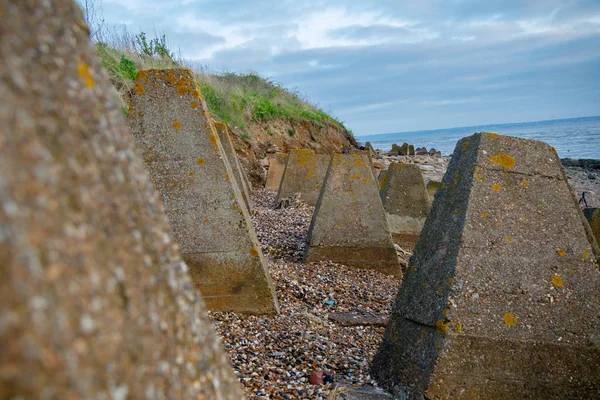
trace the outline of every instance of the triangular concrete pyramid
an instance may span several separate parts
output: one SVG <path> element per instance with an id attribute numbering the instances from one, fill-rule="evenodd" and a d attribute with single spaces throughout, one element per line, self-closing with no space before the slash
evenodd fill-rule
<path id="1" fill-rule="evenodd" d="M 317 154 L 311 149 L 295 149 L 290 152 L 277 195 L 277 201 L 300 192 L 302 201 L 312 206 L 316 205 L 322 184 L 325 177 L 331 156 L 327 155 Z"/>
<path id="2" fill-rule="evenodd" d="M 347 155 L 335 154 L 331 160 L 321 192 L 312 218 L 305 257 L 307 262 L 322 261 L 332 261 L 362 268 L 373 269 L 386 274 L 401 276 L 400 264 L 392 240 L 378 192 L 378 186 L 373 174 L 366 151 Z"/>
<path id="3" fill-rule="evenodd" d="M 243 399 L 243 395 L 203 304 L 191 282 L 170 233 L 162 205 L 133 141 L 92 42 L 80 8 L 71 0 L 7 1 L 1 1 L 2 39 L 0 49 L 0 148 L 0 399 Z"/>
<path id="4" fill-rule="evenodd" d="M 415 164 L 391 163 L 380 181 L 380 195 L 385 210 L 389 228 L 394 242 L 404 248 L 413 248 L 417 242 L 431 205 L 429 195 L 424 184 L 423 177 L 419 167 Z"/>
<path id="5" fill-rule="evenodd" d="M 600 272 L 595 261 L 598 253 L 567 182 L 559 159 L 553 148 L 542 142 L 486 133 L 480 133 L 459 140 L 402 282 L 381 347 L 373 363 L 371 374 L 381 386 L 401 398 L 540 399 L 597 398 L 600 392 Z"/>
<path id="6" fill-rule="evenodd" d="M 206 109 L 206 105 L 190 71 L 181 69 L 139 71 L 133 97 L 133 108 L 129 118 L 132 132 L 164 204 L 169 219 L 194 283 L 198 286 L 210 310 L 255 313 L 277 313 L 278 305 L 271 279 L 240 192 L 232 177 L 234 173 L 225 161 L 225 156 Z"/>

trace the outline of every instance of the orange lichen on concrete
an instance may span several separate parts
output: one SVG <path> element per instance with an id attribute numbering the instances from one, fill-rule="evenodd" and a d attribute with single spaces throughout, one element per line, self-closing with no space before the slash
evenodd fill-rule
<path id="1" fill-rule="evenodd" d="M 552 284 L 556 287 L 563 287 L 563 281 L 562 277 L 558 275 L 554 275 L 552 278 Z"/>
<path id="2" fill-rule="evenodd" d="M 307 164 L 308 163 L 315 163 L 315 161 L 314 152 L 309 149 L 298 149 L 300 150 L 295 150 L 295 152 L 297 156 L 297 163 L 299 166 L 303 166 Z M 336 161 L 334 158 L 334 162 Z"/>
<path id="3" fill-rule="evenodd" d="M 140 96 L 144 94 L 144 88 L 142 84 L 141 83 L 137 83 L 134 88 L 134 91 L 138 94 L 136 95 L 140 95 Z"/>
<path id="4" fill-rule="evenodd" d="M 476 175 L 476 179 L 479 181 L 481 181 L 482 178 L 480 174 L 478 172 Z"/>
<path id="5" fill-rule="evenodd" d="M 440 319 L 441 320 L 436 321 L 435 326 L 436 332 L 442 334 L 446 334 L 447 329 L 450 323 L 448 320 L 448 322 L 444 322 L 444 321 Z"/>
<path id="6" fill-rule="evenodd" d="M 369 167 L 369 165 L 361 160 L 361 158 L 360 154 L 354 152 L 353 157 L 354 158 L 353 162 L 356 167 Z"/>
<path id="7" fill-rule="evenodd" d="M 466 151 L 466 150 L 469 145 L 469 140 L 465 140 L 462 145 L 461 148 L 461 149 L 463 152 Z"/>
<path id="8" fill-rule="evenodd" d="M 215 151 L 219 151 L 219 145 L 217 141 L 217 137 L 213 134 L 215 133 L 211 133 L 210 136 L 210 140 L 209 138 L 210 144 L 214 145 L 213 146 L 213 148 Z"/>
<path id="9" fill-rule="evenodd" d="M 205 159 L 203 158 L 198 158 L 197 160 L 197 164 L 201 165 L 205 164 Z"/>
<path id="10" fill-rule="evenodd" d="M 84 81 L 85 86 L 89 88 L 93 87 L 95 84 L 94 80 L 92 76 L 92 69 L 84 62 L 79 60 L 77 70 L 79 75 Z"/>
<path id="11" fill-rule="evenodd" d="M 494 156 L 490 156 L 489 160 L 491 164 L 501 166 L 506 169 L 510 169 L 514 168 L 515 164 L 515 161 L 513 157 L 505 153 L 499 153 L 498 155 Z"/>
<path id="12" fill-rule="evenodd" d="M 454 327 L 454 331 L 457 333 L 461 333 L 463 328 L 462 329 L 462 324 L 459 322 L 455 322 Z"/>
<path id="13" fill-rule="evenodd" d="M 178 121 L 176 120 L 172 122 L 172 125 L 175 130 L 179 130 L 181 127 L 181 123 Z"/>
<path id="14" fill-rule="evenodd" d="M 189 174 L 190 177 L 193 177 L 195 175 L 194 171 L 190 171 Z"/>
<path id="15" fill-rule="evenodd" d="M 517 317 L 512 313 L 509 312 L 505 314 L 503 318 L 505 324 L 509 327 L 515 326 L 517 322 Z"/>
<path id="16" fill-rule="evenodd" d="M 254 256 L 255 257 L 259 255 L 259 253 L 257 249 L 255 248 L 251 248 L 250 251 L 251 256 Z"/>
<path id="17" fill-rule="evenodd" d="M 564 257 L 567 255 L 566 251 L 562 249 L 558 249 L 556 252 L 559 256 Z"/>
<path id="18" fill-rule="evenodd" d="M 495 192 L 497 192 L 501 190 L 501 186 L 497 184 L 493 184 L 495 185 L 492 185 L 492 190 Z"/>
<path id="19" fill-rule="evenodd" d="M 197 101 L 193 101 L 190 103 L 190 107 L 195 109 L 199 107 L 199 103 Z"/>
<path id="20" fill-rule="evenodd" d="M 489 213 L 485 212 L 481 212 L 483 213 L 480 213 L 481 218 L 484 218 L 485 219 L 489 217 Z"/>
<path id="21" fill-rule="evenodd" d="M 230 179 L 230 174 L 228 173 L 226 173 L 225 178 L 228 182 Z"/>
<path id="22" fill-rule="evenodd" d="M 509 235 L 507 235 L 505 239 L 506 239 L 507 242 L 511 243 L 513 242 L 513 238 Z"/>
<path id="23" fill-rule="evenodd" d="M 528 183 L 527 179 L 523 178 L 521 182 L 521 186 L 523 189 L 527 189 L 529 187 L 529 183 Z"/>

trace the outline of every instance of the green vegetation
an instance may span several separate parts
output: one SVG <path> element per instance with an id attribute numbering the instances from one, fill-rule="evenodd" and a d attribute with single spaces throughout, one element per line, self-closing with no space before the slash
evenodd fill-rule
<path id="1" fill-rule="evenodd" d="M 279 84 L 269 79 L 264 78 L 254 73 L 243 74 L 239 73 L 226 73 L 218 74 L 202 72 L 196 73 L 197 80 L 209 108 L 212 113 L 219 119 L 229 124 L 243 128 L 250 121 L 267 121 L 279 118 L 289 119 L 295 121 L 310 121 L 321 127 L 327 122 L 334 124 L 351 134 L 345 127 L 341 121 L 331 116 L 305 100 L 297 93 L 285 89 Z M 288 132 L 291 137 L 296 133 Z"/>
<path id="2" fill-rule="evenodd" d="M 352 131 L 347 130 L 341 121 L 331 116 L 306 100 L 297 92 L 287 90 L 278 83 L 253 73 L 214 73 L 196 69 L 196 79 L 210 111 L 218 119 L 231 125 L 245 130 L 250 122 L 263 122 L 282 118 L 298 122 L 309 121 L 321 127 L 326 123 L 336 125 L 352 136 Z M 136 75 L 138 70 L 157 68 L 167 68 L 190 67 L 189 63 L 175 57 L 174 53 L 170 51 L 165 35 L 149 39 L 143 31 L 134 36 L 125 30 L 121 33 L 110 35 L 104 34 L 99 36 L 96 46 L 104 66 L 108 72 L 112 82 L 119 93 L 123 106 L 126 106 L 126 98 L 133 88 Z M 294 136 L 296 131 L 288 131 L 289 136 Z"/>

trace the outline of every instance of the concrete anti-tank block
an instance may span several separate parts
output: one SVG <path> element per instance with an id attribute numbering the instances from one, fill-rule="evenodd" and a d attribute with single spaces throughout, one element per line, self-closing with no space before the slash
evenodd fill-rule
<path id="1" fill-rule="evenodd" d="M 312 206 L 316 205 L 329 163 L 331 156 L 327 155 L 317 154 L 311 149 L 295 149 L 290 152 L 279 188 L 277 196 L 277 202 L 282 199 L 293 195 L 300 192 L 302 201 Z"/>
<path id="2" fill-rule="evenodd" d="M 288 153 L 278 153 L 270 156 L 268 160 L 269 162 L 269 166 L 267 178 L 265 188 L 268 190 L 278 190 L 282 179 L 285 168 L 286 162 L 288 157 Z"/>
<path id="3" fill-rule="evenodd" d="M 243 395 L 195 287 L 191 283 L 174 241 L 159 197 L 139 155 L 90 38 L 81 9 L 71 0 L 18 1 L 0 0 L 2 39 L 0 50 L 0 280 L 0 399 L 243 399 Z"/>
<path id="4" fill-rule="evenodd" d="M 416 164 L 391 163 L 387 171 L 380 181 L 380 195 L 385 210 L 389 228 L 394 242 L 402 247 L 413 248 L 417 242 L 431 205 L 429 195 L 426 189 L 420 168 Z"/>
<path id="5" fill-rule="evenodd" d="M 221 144 L 226 156 L 226 159 L 234 173 L 233 175 L 235 183 L 240 190 L 245 204 L 249 212 L 252 213 L 252 206 L 250 198 L 250 190 L 247 184 L 247 181 L 243 174 L 243 169 L 235 151 L 234 145 L 230 135 L 229 127 L 224 122 L 216 122 L 214 125 Z"/>
<path id="6" fill-rule="evenodd" d="M 395 250 L 379 195 L 378 186 L 369 163 L 367 152 L 359 152 L 349 155 L 337 154 L 333 156 L 312 218 L 305 257 L 307 262 L 322 261 L 331 261 L 357 267 L 376 270 L 390 275 L 401 276 L 400 264 Z"/>
<path id="7" fill-rule="evenodd" d="M 459 141 L 403 280 L 380 348 L 370 371 L 379 384 L 400 398 L 521 398 L 540 399 L 595 398 L 600 394 L 600 272 L 594 260 L 598 253 L 566 180 L 559 158 L 553 148 L 542 142 L 484 133 L 478 133 Z"/>
<path id="8" fill-rule="evenodd" d="M 132 132 L 164 204 L 167 215 L 185 260 L 189 267 L 192 280 L 199 288 L 208 308 L 215 311 L 233 311 L 249 313 L 274 313 L 278 311 L 278 305 L 271 279 L 239 188 L 234 180 L 234 172 L 226 161 L 225 153 L 207 111 L 206 105 L 190 71 L 182 69 L 140 71 L 137 78 L 132 111 L 129 120 Z"/>

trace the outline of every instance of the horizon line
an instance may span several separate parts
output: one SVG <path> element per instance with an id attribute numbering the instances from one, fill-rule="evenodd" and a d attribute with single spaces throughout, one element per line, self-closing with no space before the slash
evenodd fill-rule
<path id="1" fill-rule="evenodd" d="M 551 122 L 571 120 L 578 119 L 585 119 L 600 118 L 600 115 L 593 115 L 589 116 L 585 116 L 564 118 L 559 118 L 546 120 L 524 121 L 519 122 L 499 123 L 493 123 L 473 125 L 463 126 L 459 126 L 448 128 L 442 128 L 419 130 L 405 131 L 382 133 L 378 133 L 363 135 L 357 135 L 357 137 L 377 136 L 382 135 L 408 134 L 413 133 L 423 133 L 439 131 L 444 130 L 465 129 L 470 128 L 478 128 L 492 126 L 502 126 L 523 124 L 530 123 L 536 123 Z"/>

